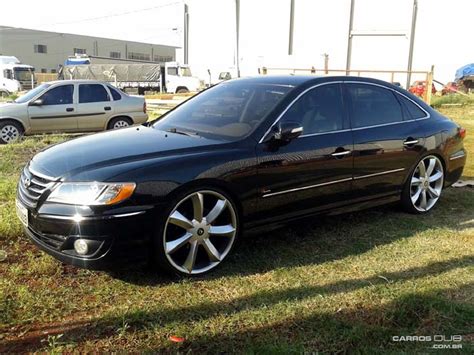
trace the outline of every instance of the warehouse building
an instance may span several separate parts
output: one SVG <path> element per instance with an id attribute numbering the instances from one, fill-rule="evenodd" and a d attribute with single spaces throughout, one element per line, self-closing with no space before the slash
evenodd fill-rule
<path id="1" fill-rule="evenodd" d="M 0 26 L 0 55 L 16 56 L 22 63 L 34 66 L 37 73 L 56 73 L 59 66 L 63 64 L 68 57 L 77 54 L 86 54 L 110 59 L 114 62 L 120 62 L 126 59 L 131 60 L 163 63 L 176 60 L 176 47 L 170 46 L 120 40 L 63 33 L 50 32 L 19 28 Z"/>

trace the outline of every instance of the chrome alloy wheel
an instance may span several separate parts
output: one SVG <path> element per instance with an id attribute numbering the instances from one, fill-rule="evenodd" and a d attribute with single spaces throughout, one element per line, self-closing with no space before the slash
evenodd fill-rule
<path id="1" fill-rule="evenodd" d="M 435 156 L 427 156 L 421 160 L 412 175 L 410 185 L 410 196 L 412 204 L 418 211 L 423 212 L 429 211 L 437 202 L 441 194 L 444 178 L 444 170 L 441 161 Z"/>
<path id="2" fill-rule="evenodd" d="M 6 144 L 11 143 L 16 140 L 20 137 L 20 132 L 18 128 L 13 125 L 9 124 L 3 126 L 0 132 L 0 137 Z"/>
<path id="3" fill-rule="evenodd" d="M 170 213 L 165 224 L 163 240 L 165 254 L 168 260 L 176 270 L 186 274 L 198 274 L 206 272 L 217 266 L 228 254 L 235 240 L 237 232 L 237 221 L 236 212 L 231 202 L 221 194 L 215 191 L 205 190 L 192 193 L 180 201 Z"/>
<path id="4" fill-rule="evenodd" d="M 120 120 L 116 121 L 113 125 L 113 129 L 117 129 L 127 127 L 131 125 L 126 121 L 124 120 Z"/>

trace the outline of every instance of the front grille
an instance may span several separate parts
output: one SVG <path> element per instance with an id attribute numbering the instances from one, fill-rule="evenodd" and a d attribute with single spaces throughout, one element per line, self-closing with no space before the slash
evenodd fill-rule
<path id="1" fill-rule="evenodd" d="M 54 181 L 34 174 L 27 168 L 25 168 L 22 173 L 20 178 L 18 190 L 19 196 L 23 203 L 28 207 L 35 208 L 39 199 L 45 191 L 52 187 Z"/>

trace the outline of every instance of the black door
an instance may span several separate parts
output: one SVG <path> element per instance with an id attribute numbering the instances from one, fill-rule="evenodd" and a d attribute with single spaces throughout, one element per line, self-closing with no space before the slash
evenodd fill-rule
<path id="1" fill-rule="evenodd" d="M 354 141 L 354 180 L 353 184 L 354 198 L 362 200 L 377 197 L 381 197 L 399 193 L 409 171 L 417 161 L 423 146 L 423 136 L 416 118 L 422 118 L 428 115 L 410 100 L 397 92 L 379 85 L 364 83 L 345 83 L 346 97 L 348 102 Z"/>
<path id="2" fill-rule="evenodd" d="M 259 212 L 262 222 L 268 222 L 278 220 L 280 216 L 288 214 L 292 217 L 343 204 L 350 198 L 353 160 L 352 154 L 353 142 L 348 119 L 343 106 L 342 95 L 342 86 L 338 83 L 331 83 L 317 86 L 305 92 L 291 105 L 282 116 L 277 125 L 284 122 L 297 122 L 304 128 L 301 136 L 285 145 L 278 145 L 273 142 L 261 143 L 257 145 L 258 172 L 259 190 L 260 188 Z"/>

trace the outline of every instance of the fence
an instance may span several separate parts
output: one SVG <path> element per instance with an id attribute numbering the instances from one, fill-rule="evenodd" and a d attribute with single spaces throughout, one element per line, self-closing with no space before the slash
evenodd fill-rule
<path id="1" fill-rule="evenodd" d="M 432 93 L 431 89 L 433 82 L 433 76 L 434 66 L 432 66 L 430 71 L 414 71 L 390 70 L 355 69 L 348 70 L 342 69 L 317 69 L 313 67 L 309 68 L 276 68 L 262 67 L 259 72 L 264 75 L 269 74 L 274 74 L 311 75 L 342 75 L 363 76 L 372 77 L 388 81 L 393 83 L 397 82 L 401 82 L 400 76 L 406 77 L 410 72 L 414 78 L 418 77 L 418 79 L 426 81 L 426 88 L 424 92 L 423 100 L 430 105 Z"/>
<path id="2" fill-rule="evenodd" d="M 38 84 L 40 84 L 46 82 L 53 81 L 57 80 L 57 74 L 55 73 L 35 73 L 35 77 Z"/>

